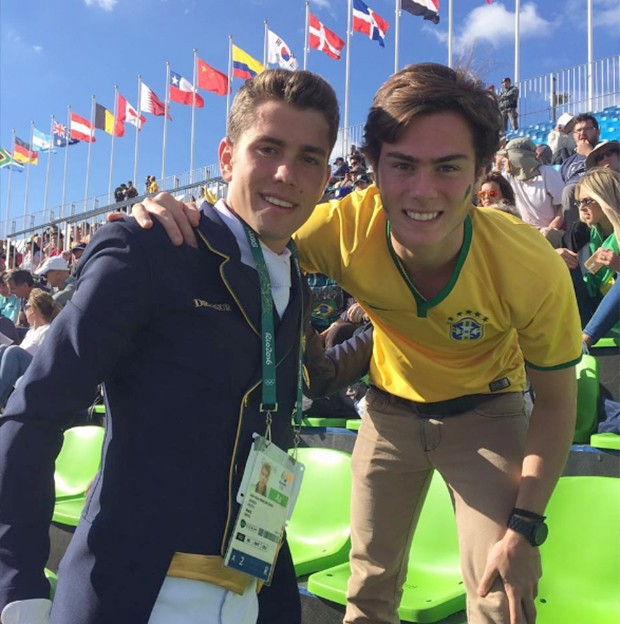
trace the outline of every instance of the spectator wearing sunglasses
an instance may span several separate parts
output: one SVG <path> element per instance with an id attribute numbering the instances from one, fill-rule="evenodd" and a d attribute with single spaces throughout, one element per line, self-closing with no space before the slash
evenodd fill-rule
<path id="1" fill-rule="evenodd" d="M 588 171 L 596 167 L 608 168 L 620 173 L 620 143 L 618 140 L 600 141 L 586 158 L 586 170 Z"/>
<path id="2" fill-rule="evenodd" d="M 500 172 L 492 171 L 484 177 L 477 195 L 479 206 L 486 207 L 495 208 L 521 218 L 515 206 L 515 202 L 514 193 L 508 181 L 502 176 Z"/>

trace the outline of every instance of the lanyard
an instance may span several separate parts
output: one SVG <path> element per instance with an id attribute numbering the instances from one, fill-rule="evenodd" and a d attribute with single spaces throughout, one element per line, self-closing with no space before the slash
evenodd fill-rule
<path id="1" fill-rule="evenodd" d="M 277 394 L 275 345 L 275 336 L 273 316 L 273 303 L 270 279 L 262 250 L 257 235 L 243 222 L 244 229 L 257 270 L 259 279 L 261 295 L 261 330 L 262 382 L 262 397 L 260 407 L 260 412 L 267 412 L 267 422 L 269 431 L 271 419 L 271 412 L 278 411 Z M 298 258 L 297 249 L 291 240 L 288 245 L 298 281 L 301 303 L 299 338 L 299 346 L 297 368 L 297 391 L 296 408 L 294 417 L 296 427 L 300 426 L 302 421 L 303 381 L 303 354 L 305 345 L 303 315 L 303 297 L 302 278 Z"/>

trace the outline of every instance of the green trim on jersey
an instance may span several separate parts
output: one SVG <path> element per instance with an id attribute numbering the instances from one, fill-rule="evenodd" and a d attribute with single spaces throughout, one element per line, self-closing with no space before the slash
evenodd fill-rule
<path id="1" fill-rule="evenodd" d="M 464 222 L 464 234 L 463 243 L 458 256 L 456 265 L 449 281 L 443 289 L 433 298 L 426 300 L 418 290 L 406 271 L 394 249 L 391 240 L 391 228 L 389 220 L 386 220 L 386 235 L 387 245 L 391 256 L 399 272 L 413 296 L 416 303 L 417 315 L 420 318 L 426 318 L 429 309 L 439 304 L 449 295 L 457 281 L 470 248 L 472 236 L 472 224 L 470 215 L 468 214 Z"/>
<path id="2" fill-rule="evenodd" d="M 526 366 L 535 370 L 544 371 L 560 370 L 574 366 L 575 366 L 581 361 L 582 357 L 581 354 L 578 358 L 572 361 L 565 363 L 559 365 L 546 367 L 533 365 L 530 361 L 525 360 L 525 364 Z"/>

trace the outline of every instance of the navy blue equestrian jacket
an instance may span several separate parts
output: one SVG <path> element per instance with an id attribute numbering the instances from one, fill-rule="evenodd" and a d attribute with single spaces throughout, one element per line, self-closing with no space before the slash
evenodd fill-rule
<path id="1" fill-rule="evenodd" d="M 237 512 L 235 497 L 254 432 L 265 432 L 265 416 L 258 411 L 261 393 L 260 326 L 260 290 L 256 271 L 242 263 L 234 237 L 210 206 L 198 226 L 200 249 L 172 246 L 160 224 L 143 231 L 132 219 L 107 225 L 94 236 L 81 260 L 77 292 L 53 324 L 45 341 L 0 419 L 0 608 L 15 600 L 47 596 L 49 589 L 42 572 L 49 552 L 48 529 L 54 502 L 53 465 L 62 443 L 62 432 L 72 413 L 88 404 L 95 386 L 105 381 L 107 423 L 101 470 L 92 488 L 82 518 L 60 568 L 60 577 L 52 614 L 53 624 L 146 624 L 174 552 L 222 555 Z M 293 276 L 290 302 L 282 319 L 276 319 L 276 351 L 279 411 L 274 416 L 272 438 L 281 448 L 290 447 L 291 415 L 296 396 L 296 371 L 302 298 L 297 278 Z"/>

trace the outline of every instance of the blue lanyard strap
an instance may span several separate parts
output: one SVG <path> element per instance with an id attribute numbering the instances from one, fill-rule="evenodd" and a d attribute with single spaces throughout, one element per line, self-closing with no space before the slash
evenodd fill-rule
<path id="1" fill-rule="evenodd" d="M 275 334 L 273 316 L 273 303 L 270 278 L 258 237 L 244 222 L 244 229 L 258 273 L 261 296 L 261 346 L 262 368 L 262 391 L 260 411 L 269 413 L 278 411 L 275 346 Z M 297 395 L 295 415 L 295 424 L 300 427 L 302 420 L 303 382 L 303 356 L 305 344 L 303 317 L 303 294 L 302 279 L 297 250 L 292 240 L 288 245 L 298 281 L 301 302 L 298 361 L 297 366 Z"/>

